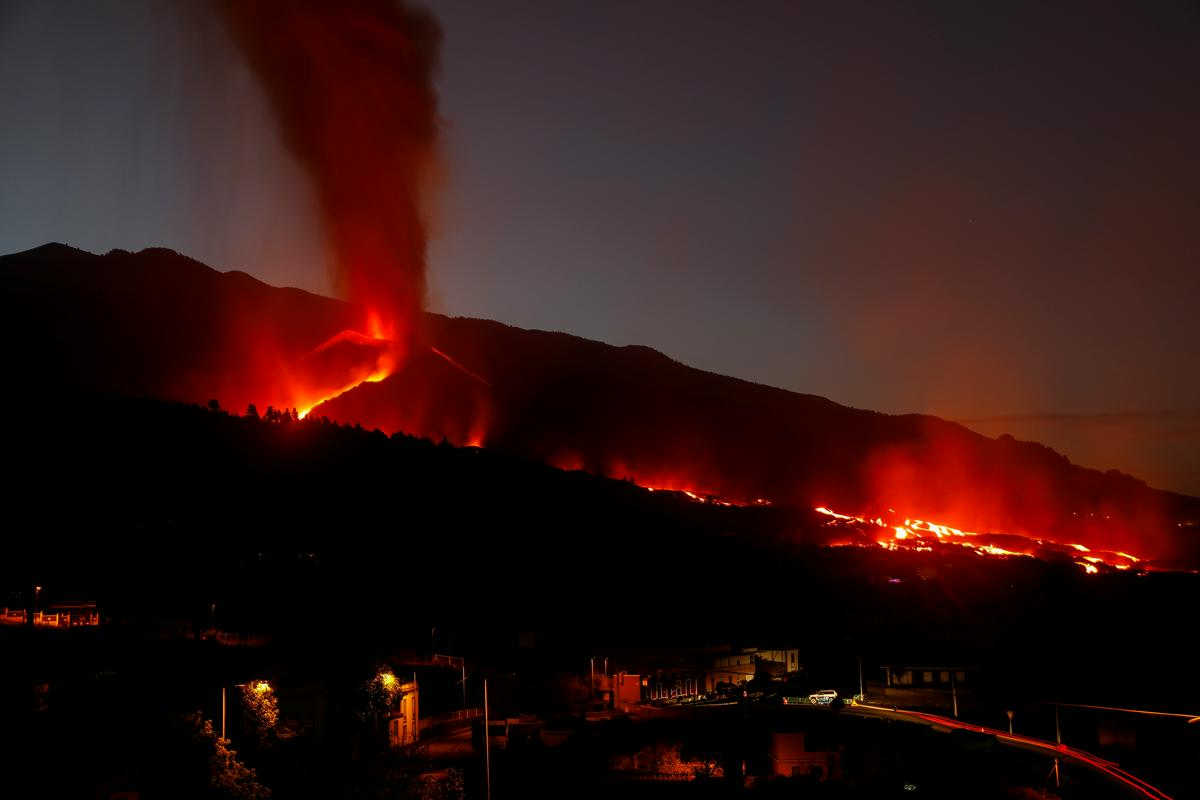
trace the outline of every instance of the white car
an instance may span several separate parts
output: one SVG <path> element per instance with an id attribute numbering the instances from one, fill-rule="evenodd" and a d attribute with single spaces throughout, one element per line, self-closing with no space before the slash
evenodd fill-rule
<path id="1" fill-rule="evenodd" d="M 836 690 L 820 690 L 809 695 L 809 703 L 817 705 L 823 705 L 830 704 L 839 696 Z"/>

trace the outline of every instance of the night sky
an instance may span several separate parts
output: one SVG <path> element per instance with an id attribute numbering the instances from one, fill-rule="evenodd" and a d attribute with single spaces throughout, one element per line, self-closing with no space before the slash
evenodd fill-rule
<path id="1" fill-rule="evenodd" d="M 1054 3 L 538 2 L 444 0 L 429 4 L 445 30 L 439 87 L 446 149 L 429 264 L 431 309 L 626 344 L 646 344 L 697 367 L 892 413 L 919 411 L 964 421 L 979 432 L 1042 440 L 1086 466 L 1122 469 L 1160 487 L 1200 495 L 1200 7 L 1196 2 Z M 60 240 L 95 252 L 166 245 L 222 269 L 242 269 L 268 282 L 330 294 L 326 245 L 307 180 L 280 143 L 262 93 L 208 4 L 177 2 L 0 0 L 0 253 Z"/>

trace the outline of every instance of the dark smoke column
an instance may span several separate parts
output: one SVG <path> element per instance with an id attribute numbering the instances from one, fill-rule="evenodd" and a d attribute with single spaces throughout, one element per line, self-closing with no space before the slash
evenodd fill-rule
<path id="1" fill-rule="evenodd" d="M 437 155 L 438 124 L 436 92 L 432 84 L 441 32 L 430 14 L 394 0 L 226 0 L 222 6 L 227 25 L 271 102 L 285 144 L 311 174 L 333 247 L 339 287 L 349 301 L 363 309 L 365 333 L 394 340 L 402 356 L 413 338 L 425 294 L 426 229 L 420 200 Z"/>

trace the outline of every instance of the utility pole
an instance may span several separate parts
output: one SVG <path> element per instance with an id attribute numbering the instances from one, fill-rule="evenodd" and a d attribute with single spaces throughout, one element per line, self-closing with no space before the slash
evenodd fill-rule
<path id="1" fill-rule="evenodd" d="M 1062 740 L 1059 718 L 1059 705 L 1056 701 L 1055 706 L 1055 722 L 1056 742 L 1061 748 Z M 1061 787 L 1060 766 L 1060 760 L 1057 756 L 1054 760 L 1054 771 L 1056 788 Z"/>
<path id="2" fill-rule="evenodd" d="M 958 708 L 956 688 L 956 671 L 952 669 L 950 674 L 951 680 L 953 715 L 956 720 L 958 717 Z"/>
<path id="3" fill-rule="evenodd" d="M 490 800 L 490 739 L 489 716 L 487 679 L 484 677 L 483 685 L 484 725 L 485 761 L 485 800 Z"/>
<path id="4" fill-rule="evenodd" d="M 221 738 L 226 740 L 226 687 L 222 684 L 221 691 Z M 247 685 L 243 683 L 241 684 L 235 684 L 235 688 L 241 688 Z"/>
<path id="5" fill-rule="evenodd" d="M 863 679 L 862 657 L 860 655 L 858 658 L 859 692 L 859 702 L 863 702 L 865 698 Z"/>

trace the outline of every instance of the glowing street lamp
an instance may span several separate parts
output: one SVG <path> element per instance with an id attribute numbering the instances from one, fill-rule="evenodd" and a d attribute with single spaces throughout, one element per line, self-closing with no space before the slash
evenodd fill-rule
<path id="1" fill-rule="evenodd" d="M 38 603 L 40 592 L 43 588 L 38 584 L 35 588 L 35 599 L 33 611 L 36 614 L 38 610 Z"/>

